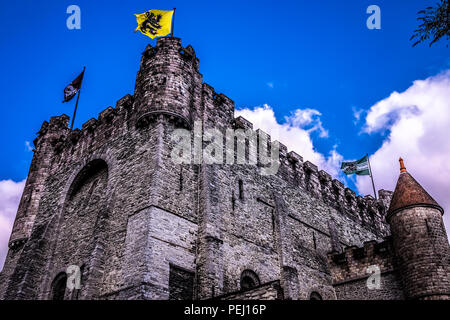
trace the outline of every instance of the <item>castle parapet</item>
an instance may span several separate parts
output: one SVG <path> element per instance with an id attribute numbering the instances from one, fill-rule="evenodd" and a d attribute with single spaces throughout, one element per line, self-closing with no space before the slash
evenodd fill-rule
<path id="1" fill-rule="evenodd" d="M 135 101 L 134 107 L 137 119 L 135 124 L 139 127 L 143 127 L 155 119 L 157 115 L 167 116 L 172 119 L 176 118 L 181 120 L 180 124 L 187 128 L 192 128 L 193 114 L 195 114 L 194 98 L 194 92 L 198 91 L 201 86 L 202 80 L 202 75 L 198 72 L 199 62 L 194 50 L 190 45 L 183 49 L 181 43 L 181 39 L 172 37 L 157 38 L 156 48 L 148 45 L 142 56 L 140 69 L 137 75 L 134 97 Z"/>
<path id="2" fill-rule="evenodd" d="M 376 200 L 370 195 L 363 197 L 357 196 L 355 192 L 347 187 L 340 181 L 334 178 L 327 172 L 319 169 L 316 165 L 309 161 L 303 161 L 303 157 L 292 151 L 288 151 L 288 148 L 282 143 L 277 141 L 271 142 L 271 136 L 259 128 L 254 131 L 258 138 L 258 146 L 262 140 L 267 142 L 267 151 L 269 156 L 272 143 L 279 143 L 279 155 L 281 165 L 279 171 L 280 176 L 289 183 L 297 187 L 306 189 L 313 197 L 320 198 L 329 205 L 334 208 L 340 213 L 364 225 L 380 236 L 380 238 L 388 234 L 389 230 L 385 220 L 386 208 L 389 204 L 392 193 L 392 191 L 380 190 L 380 199 Z M 243 117 L 236 117 L 233 122 L 233 129 L 253 129 L 253 124 Z M 258 159 L 260 159 L 259 155 L 260 149 L 258 147 Z M 208 86 L 205 87 L 209 89 L 214 90 Z"/>
<path id="3" fill-rule="evenodd" d="M 240 116 L 234 119 L 234 127 L 235 129 L 252 130 L 253 128 L 253 124 L 249 121 L 241 116 Z"/>
<path id="4" fill-rule="evenodd" d="M 235 107 L 234 101 L 224 94 L 222 93 L 217 93 L 213 87 L 206 83 L 202 83 L 202 92 L 203 108 L 204 108 L 200 114 L 207 115 L 205 119 L 205 126 L 209 126 L 220 129 L 232 128 L 235 123 L 234 113 Z"/>
<path id="5" fill-rule="evenodd" d="M 364 243 L 363 247 L 355 247 L 357 246 L 348 247 L 342 252 L 334 252 L 328 253 L 328 261 L 333 282 L 335 284 L 352 281 L 368 277 L 375 272 L 385 273 L 393 271 L 395 268 L 395 264 L 394 255 L 391 238 L 387 237 L 384 241 L 378 242 L 373 240 Z"/>

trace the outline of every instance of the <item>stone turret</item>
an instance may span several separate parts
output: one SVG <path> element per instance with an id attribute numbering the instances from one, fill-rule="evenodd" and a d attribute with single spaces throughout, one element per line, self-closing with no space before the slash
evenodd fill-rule
<path id="1" fill-rule="evenodd" d="M 199 60 L 196 56 L 195 52 L 190 45 L 185 48 L 181 47 L 181 38 L 164 37 L 157 40 L 157 45 L 154 47 L 149 44 L 142 55 L 140 69 L 137 75 L 134 97 L 135 101 L 134 107 L 137 119 L 137 125 L 145 124 L 150 120 L 155 119 L 157 115 L 162 114 L 168 116 L 180 124 L 188 128 L 192 126 L 192 119 L 195 113 L 194 106 L 195 92 L 201 90 L 202 76 L 198 71 L 199 65 Z"/>
<path id="2" fill-rule="evenodd" d="M 32 162 L 30 168 L 28 177 L 21 200 L 9 243 L 9 247 L 13 249 L 18 249 L 22 244 L 26 242 L 31 233 L 39 202 L 43 190 L 42 183 L 48 175 L 49 168 L 54 150 L 60 147 L 62 137 L 67 133 L 69 117 L 66 114 L 61 116 L 52 117 L 50 123 L 44 122 L 34 142 L 35 147 Z"/>
<path id="3" fill-rule="evenodd" d="M 450 249 L 446 232 L 444 226 L 442 216 L 444 212 L 442 208 L 407 171 L 402 159 L 400 157 L 400 176 L 397 183 L 388 212 L 387 220 L 391 228 L 395 252 L 406 298 L 411 299 L 450 299 Z"/>

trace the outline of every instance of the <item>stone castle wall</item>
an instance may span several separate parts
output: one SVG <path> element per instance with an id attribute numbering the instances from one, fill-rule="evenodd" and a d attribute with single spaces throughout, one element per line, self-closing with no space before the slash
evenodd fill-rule
<path id="1" fill-rule="evenodd" d="M 262 176 L 257 165 L 175 164 L 170 156 L 174 145 L 171 134 L 178 128 L 193 128 L 195 121 L 200 121 L 204 128 L 216 128 L 223 132 L 227 129 L 253 129 L 253 125 L 241 117 L 234 119 L 234 102 L 202 81 L 198 68 L 199 62 L 191 46 L 183 48 L 179 39 L 160 38 L 156 47 L 148 46 L 143 55 L 134 95 L 127 95 L 118 101 L 115 108 L 109 107 L 77 129 L 68 129 L 68 117 L 64 115 L 44 123 L 35 142 L 36 150 L 11 237 L 10 248 L 2 275 L 4 279 L 0 294 L 4 299 L 51 299 L 55 278 L 73 263 L 82 268 L 82 288 L 77 298 L 126 299 L 209 298 L 240 291 L 240 276 L 243 270 L 253 270 L 263 284 L 279 281 L 286 299 L 308 299 L 311 292 L 318 292 L 325 300 L 338 298 L 326 253 L 372 240 L 381 240 L 390 233 L 384 217 L 392 193 L 381 190 L 378 202 L 370 196 L 360 197 L 335 179 L 280 143 L 280 167 L 276 175 Z"/>
<path id="2" fill-rule="evenodd" d="M 353 246 L 346 248 L 342 253 L 328 253 L 328 261 L 337 298 L 341 300 L 393 300 L 404 299 L 403 290 L 397 266 L 397 262 L 392 245 L 392 241 L 391 237 L 386 237 L 382 242 L 372 241 L 365 242 L 362 247 Z M 376 273 L 379 274 L 379 280 L 375 280 Z"/>

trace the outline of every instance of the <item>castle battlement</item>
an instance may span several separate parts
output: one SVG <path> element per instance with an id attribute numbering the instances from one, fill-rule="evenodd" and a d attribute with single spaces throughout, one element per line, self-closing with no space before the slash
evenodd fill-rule
<path id="1" fill-rule="evenodd" d="M 368 195 L 364 197 L 359 196 L 352 190 L 346 187 L 338 179 L 333 179 L 331 175 L 323 170 L 319 170 L 318 166 L 309 161 L 303 161 L 303 157 L 292 151 L 288 151 L 287 146 L 278 141 L 273 141 L 279 144 L 280 170 L 284 173 L 283 178 L 298 187 L 304 188 L 314 197 L 322 200 L 342 213 L 347 215 L 381 234 L 385 233 L 388 229 L 385 223 L 385 217 L 386 205 L 390 202 L 391 191 L 380 190 L 380 199 L 376 201 L 372 196 Z M 115 137 L 123 134 L 132 123 L 128 123 L 132 118 L 134 100 L 132 96 L 126 95 L 117 101 L 115 109 L 110 106 L 99 113 L 97 118 L 93 118 L 83 123 L 81 129 L 68 130 L 69 117 L 65 115 L 52 117 L 49 123 L 44 122 L 35 143 L 38 144 L 44 136 L 50 135 L 48 140 L 53 147 L 55 154 L 62 158 L 71 156 L 76 148 L 80 152 L 91 152 Z M 263 136 L 267 140 L 269 153 L 272 143 L 271 136 L 259 128 L 254 130 L 251 122 L 241 116 L 233 119 L 229 126 L 233 128 L 251 130 L 259 137 Z M 209 99 L 230 107 L 234 110 L 234 102 L 223 94 L 216 94 L 214 88 L 203 82 L 203 90 L 208 92 Z M 142 127 L 148 126 L 151 120 L 155 119 L 162 113 L 154 112 L 152 116 L 142 117 L 137 122 Z M 183 127 L 183 123 L 177 116 L 170 116 L 166 117 L 178 126 Z M 218 109 L 217 105 L 213 102 L 211 107 Z M 77 145 L 87 146 L 82 148 L 77 148 Z"/>
<path id="2" fill-rule="evenodd" d="M 367 278 L 377 270 L 381 273 L 390 272 L 395 269 L 394 252 L 391 237 L 386 237 L 384 241 L 380 242 L 374 241 L 365 241 L 362 247 L 353 246 L 345 248 L 343 252 L 332 252 L 328 253 L 328 261 L 334 284 L 353 281 L 360 279 Z"/>
<path id="3" fill-rule="evenodd" d="M 345 187 L 343 183 L 336 179 L 324 170 L 319 170 L 318 166 L 309 161 L 303 161 L 303 157 L 293 151 L 289 151 L 285 145 L 277 141 L 273 141 L 279 144 L 280 165 L 289 168 L 286 180 L 293 181 L 310 192 L 310 194 L 334 207 L 342 213 L 367 225 L 371 228 L 386 231 L 385 220 L 386 203 L 390 201 L 389 197 L 393 193 L 385 190 L 380 190 L 380 200 L 376 201 L 372 196 L 368 195 L 364 197 L 358 195 L 352 190 Z M 112 136 L 111 132 L 102 136 L 102 133 L 108 132 L 111 126 L 117 127 L 117 123 L 124 123 L 129 117 L 128 113 L 132 107 L 133 96 L 127 95 L 117 101 L 116 108 L 108 107 L 100 112 L 97 119 L 93 118 L 82 124 L 82 129 L 68 130 L 69 119 L 67 115 L 52 117 L 48 126 L 45 121 L 43 125 L 45 130 L 41 129 L 40 135 L 49 132 L 57 133 L 57 137 L 51 139 L 57 153 L 61 153 L 65 148 L 69 149 L 78 143 L 82 144 L 86 140 L 91 146 L 90 151 L 103 144 Z M 264 136 L 268 144 L 268 152 L 273 142 L 269 134 L 260 129 L 253 130 L 253 124 L 241 116 L 234 119 L 232 127 L 242 129 L 249 129 L 259 136 Z M 210 98 L 221 99 L 227 103 L 233 102 L 223 94 L 216 95 L 213 88 L 207 84 L 202 85 L 211 93 Z M 170 120 L 178 120 L 175 116 Z M 124 132 L 116 132 L 117 135 Z M 91 145 L 96 144 L 95 148 Z M 182 124 L 177 122 L 178 126 Z"/>
<path id="4" fill-rule="evenodd" d="M 377 230 L 381 234 L 387 234 L 388 230 L 385 218 L 387 207 L 392 196 L 392 191 L 379 190 L 379 195 L 380 199 L 376 200 L 370 195 L 363 196 L 358 195 L 352 190 L 344 185 L 341 181 L 333 178 L 330 174 L 323 170 L 319 170 L 318 166 L 309 161 L 303 161 L 303 157 L 292 151 L 288 151 L 288 148 L 282 143 L 276 140 L 272 142 L 269 134 L 260 129 L 253 130 L 253 123 L 241 116 L 234 118 L 234 128 L 252 130 L 256 135 L 266 137 L 268 144 L 269 151 L 273 142 L 279 143 L 280 163 L 282 172 L 283 165 L 288 168 L 287 172 L 283 178 L 309 191 L 311 195 L 322 200 L 343 214 L 345 214 L 372 229 Z"/>

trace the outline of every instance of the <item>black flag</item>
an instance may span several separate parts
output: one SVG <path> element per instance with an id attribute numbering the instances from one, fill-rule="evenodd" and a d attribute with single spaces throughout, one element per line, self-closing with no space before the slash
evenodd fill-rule
<path id="1" fill-rule="evenodd" d="M 62 101 L 63 103 L 66 102 L 70 101 L 76 94 L 80 89 L 81 88 L 81 84 L 83 79 L 84 73 L 85 70 L 83 69 L 82 73 L 71 82 L 64 90 L 64 101 Z"/>

